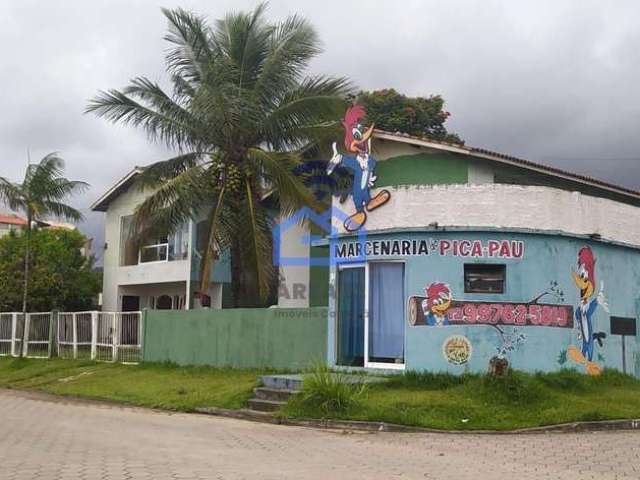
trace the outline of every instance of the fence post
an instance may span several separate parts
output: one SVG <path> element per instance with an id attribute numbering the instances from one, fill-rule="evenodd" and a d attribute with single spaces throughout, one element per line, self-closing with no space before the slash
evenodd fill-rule
<path id="1" fill-rule="evenodd" d="M 28 313 L 24 313 L 24 326 L 22 352 L 23 357 L 27 357 L 28 355 L 29 332 L 30 328 L 30 314 Z"/>
<path id="2" fill-rule="evenodd" d="M 118 349 L 117 345 L 118 341 L 118 313 L 114 311 L 112 319 L 112 361 L 117 363 L 118 355 Z"/>
<path id="3" fill-rule="evenodd" d="M 48 358 L 51 358 L 53 356 L 54 346 L 54 340 L 56 336 L 54 332 L 56 331 L 58 312 L 55 310 L 51 312 L 49 320 L 49 328 L 48 351 Z"/>
<path id="4" fill-rule="evenodd" d="M 77 314 L 73 312 L 72 317 L 72 331 L 73 353 L 73 359 L 77 359 L 78 348 L 77 341 Z"/>
<path id="5" fill-rule="evenodd" d="M 91 359 L 96 361 L 97 355 L 97 348 L 98 326 L 98 311 L 92 311 L 91 314 Z"/>
<path id="6" fill-rule="evenodd" d="M 12 357 L 16 357 L 18 355 L 16 351 L 16 345 L 17 323 L 17 318 L 18 314 L 14 312 L 13 314 L 12 312 L 11 334 L 11 355 Z"/>

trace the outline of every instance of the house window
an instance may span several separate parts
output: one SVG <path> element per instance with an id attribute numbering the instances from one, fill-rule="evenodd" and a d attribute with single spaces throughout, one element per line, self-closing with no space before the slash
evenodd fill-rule
<path id="1" fill-rule="evenodd" d="M 133 231 L 133 215 L 121 217 L 120 242 L 120 266 L 127 266 L 136 265 L 138 262 L 138 252 L 137 243 L 134 238 Z"/>
<path id="2" fill-rule="evenodd" d="M 506 265 L 500 264 L 464 264 L 464 287 L 465 293 L 477 293 L 500 294 L 505 292 Z"/>

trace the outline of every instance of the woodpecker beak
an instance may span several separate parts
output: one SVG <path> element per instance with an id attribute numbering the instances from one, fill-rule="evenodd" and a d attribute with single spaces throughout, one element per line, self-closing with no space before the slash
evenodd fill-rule
<path id="1" fill-rule="evenodd" d="M 572 273 L 574 281 L 580 292 L 581 299 L 584 300 L 590 298 L 593 293 L 594 289 L 593 284 L 589 280 L 583 279 L 578 273 L 574 272 Z"/>

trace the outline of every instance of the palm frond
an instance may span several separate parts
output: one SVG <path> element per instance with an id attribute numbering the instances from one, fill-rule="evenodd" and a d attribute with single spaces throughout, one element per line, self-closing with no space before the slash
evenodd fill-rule
<path id="1" fill-rule="evenodd" d="M 270 152 L 257 148 L 252 148 L 247 152 L 248 158 L 256 164 L 257 170 L 262 172 L 262 177 L 271 188 L 279 201 L 281 215 L 290 216 L 304 206 L 313 208 L 317 206 L 316 201 L 312 193 L 304 184 L 301 178 L 297 177 L 294 172 L 301 163 L 301 156 L 295 152 L 287 153 Z"/>
<path id="2" fill-rule="evenodd" d="M 168 146 L 180 149 L 188 147 L 197 140 L 197 122 L 178 108 L 170 113 L 158 111 L 148 106 L 138 102 L 123 92 L 115 90 L 100 91 L 97 96 L 91 99 L 84 113 L 94 113 L 98 116 L 112 122 L 143 128 L 151 140 L 160 139 Z"/>
<path id="3" fill-rule="evenodd" d="M 4 202 L 11 210 L 18 211 L 25 211 L 27 207 L 24 193 L 20 185 L 16 185 L 4 177 L 0 177 L 0 201 Z"/>
<path id="4" fill-rule="evenodd" d="M 165 160 L 157 162 L 145 168 L 141 175 L 138 178 L 137 182 L 139 189 L 154 188 L 161 184 L 167 180 L 174 178 L 192 168 L 198 165 L 206 165 L 202 161 L 204 153 L 198 152 L 190 152 Z"/>
<path id="5" fill-rule="evenodd" d="M 331 78 L 318 76 L 305 79 L 297 87 L 286 92 L 282 96 L 280 102 L 264 119 L 262 126 L 265 141 L 276 150 L 299 147 L 303 144 L 318 140 L 322 133 L 332 128 L 337 122 L 347 104 L 346 97 L 352 90 L 350 82 L 344 78 Z"/>
<path id="6" fill-rule="evenodd" d="M 136 236 L 145 237 L 151 232 L 162 230 L 169 233 L 176 231 L 187 221 L 195 218 L 199 208 L 206 203 L 208 196 L 213 194 L 213 190 L 209 171 L 201 166 L 194 166 L 184 171 L 173 178 L 166 181 L 152 194 L 136 208 L 133 231 Z"/>
<path id="7" fill-rule="evenodd" d="M 162 9 L 163 13 L 169 22 L 169 32 L 164 38 L 174 46 L 166 55 L 166 60 L 168 71 L 173 74 L 178 76 L 191 83 L 196 84 L 201 81 L 209 65 L 214 62 L 217 55 L 212 33 L 204 18 L 182 9 Z"/>
<path id="8" fill-rule="evenodd" d="M 41 201 L 42 209 L 38 213 L 40 217 L 47 215 L 52 215 L 60 219 L 77 222 L 82 221 L 84 217 L 81 212 L 70 206 L 63 203 L 49 200 Z"/>
<path id="9" fill-rule="evenodd" d="M 310 23 L 300 16 L 295 15 L 289 17 L 276 26 L 270 38 L 269 50 L 261 71 L 259 80 L 256 85 L 255 89 L 265 108 L 269 108 L 273 99 L 279 98 L 280 93 L 295 86 L 313 57 L 321 52 L 319 39 L 315 30 Z"/>

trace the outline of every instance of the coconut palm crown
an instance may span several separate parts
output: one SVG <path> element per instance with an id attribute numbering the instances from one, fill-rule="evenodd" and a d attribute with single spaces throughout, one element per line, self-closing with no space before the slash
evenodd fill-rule
<path id="1" fill-rule="evenodd" d="M 207 292 L 212 266 L 218 252 L 225 249 L 231 252 L 232 285 L 236 305 L 241 294 L 247 294 L 252 282 L 260 300 L 266 299 L 275 277 L 275 270 L 271 260 L 271 229 L 274 216 L 263 201 L 267 195 L 285 216 L 312 202 L 313 197 L 293 170 L 300 164 L 302 152 L 315 145 L 331 131 L 346 105 L 346 96 L 352 92 L 347 79 L 304 75 L 309 63 L 320 51 L 318 36 L 310 24 L 300 16 L 292 16 L 279 23 L 268 23 L 264 17 L 266 5 L 262 4 L 250 13 L 230 13 L 210 26 L 205 18 L 181 9 L 162 10 L 170 25 L 165 40 L 171 45 L 166 55 L 166 67 L 171 80 L 172 91 L 169 95 L 156 83 L 144 77 L 135 77 L 125 89 L 100 92 L 85 109 L 113 122 L 143 128 L 152 140 L 161 142 L 178 153 L 176 157 L 148 166 L 141 176 L 141 188 L 153 188 L 153 193 L 137 208 L 135 221 L 137 236 L 143 236 L 154 229 L 176 230 L 190 218 L 195 220 L 206 211 L 208 222 L 208 234 L 200 271 L 200 293 Z"/>

